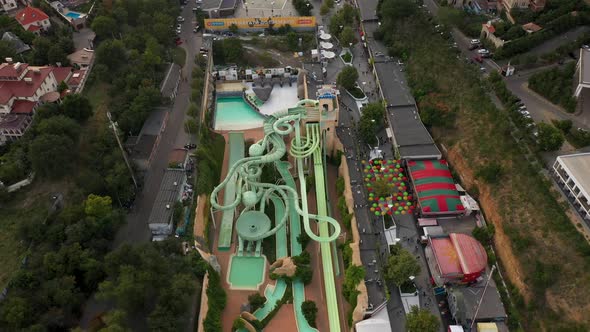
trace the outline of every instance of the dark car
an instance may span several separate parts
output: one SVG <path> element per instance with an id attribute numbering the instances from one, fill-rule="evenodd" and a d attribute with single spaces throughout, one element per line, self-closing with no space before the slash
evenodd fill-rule
<path id="1" fill-rule="evenodd" d="M 193 149 L 197 148 L 196 147 L 196 144 L 192 143 L 189 143 L 185 145 L 184 148 L 188 150 Z"/>

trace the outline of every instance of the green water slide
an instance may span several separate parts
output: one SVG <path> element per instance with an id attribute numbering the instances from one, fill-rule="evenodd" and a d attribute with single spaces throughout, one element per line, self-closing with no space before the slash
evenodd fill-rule
<path id="1" fill-rule="evenodd" d="M 264 121 L 264 138 L 249 147 L 249 156 L 232 163 L 226 177 L 214 190 L 211 196 L 211 203 L 214 209 L 233 212 L 241 203 L 243 210 L 236 222 L 236 230 L 240 238 L 252 242 L 277 234 L 277 245 L 281 242 L 285 242 L 284 250 L 286 251 L 286 241 L 285 227 L 287 219 L 291 219 L 291 256 L 301 254 L 302 249 L 297 240 L 301 230 L 299 217 L 302 217 L 304 230 L 312 240 L 320 242 L 330 331 L 340 331 L 339 316 L 336 295 L 330 243 L 339 236 L 340 227 L 337 221 L 327 215 L 321 143 L 321 131 L 318 124 L 307 124 L 305 137 L 301 135 L 300 121 L 305 119 L 306 111 L 305 106 L 311 105 L 317 107 L 317 101 L 304 100 L 299 103 L 297 107 L 280 114 L 274 114 Z M 305 178 L 303 172 L 303 159 L 313 157 L 318 203 L 318 214 L 310 214 L 307 205 Z M 309 326 L 301 311 L 301 304 L 305 299 L 304 284 L 296 279 L 293 283 L 294 304 L 299 332 L 313 332 L 317 330 Z M 295 183 L 289 171 L 289 164 L 280 160 L 287 151 L 283 137 L 295 132 L 295 137 L 291 143 L 290 154 L 296 158 L 297 170 L 300 181 L 301 207 L 299 203 L 299 194 L 295 187 Z M 286 185 L 259 182 L 263 165 L 273 162 L 285 181 Z M 282 284 L 278 281 L 274 288 L 266 288 L 267 303 L 256 316 L 265 317 L 284 292 Z M 287 202 L 282 213 L 276 213 L 274 227 L 270 227 L 270 218 L 264 214 L 263 202 L 266 198 L 270 198 L 273 202 L 277 199 Z M 222 205 L 217 202 L 218 192 L 223 189 L 236 191 L 234 195 L 226 195 Z M 315 220 L 319 226 L 319 235 L 315 234 L 310 227 L 310 220 Z M 231 242 L 231 229 L 229 239 Z"/>

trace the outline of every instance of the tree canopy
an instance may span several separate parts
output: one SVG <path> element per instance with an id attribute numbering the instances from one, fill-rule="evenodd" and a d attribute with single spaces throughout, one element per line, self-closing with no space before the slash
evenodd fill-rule
<path id="1" fill-rule="evenodd" d="M 538 141 L 540 149 L 546 151 L 554 151 L 560 148 L 564 141 L 564 137 L 560 130 L 546 123 L 538 123 Z"/>
<path id="2" fill-rule="evenodd" d="M 428 309 L 421 309 L 417 306 L 413 306 L 410 313 L 406 317 L 406 332 L 437 332 L 440 326 L 440 322 L 437 317 L 432 314 Z"/>
<path id="3" fill-rule="evenodd" d="M 421 270 L 420 266 L 413 255 L 408 251 L 398 246 L 392 253 L 388 259 L 385 271 L 385 277 L 393 282 L 398 286 L 408 281 L 411 276 L 415 276 L 419 274 Z"/>
<path id="4" fill-rule="evenodd" d="M 352 90 L 355 86 L 357 80 L 359 76 L 356 68 L 352 66 L 345 66 L 340 72 L 337 77 L 337 84 L 341 86 L 347 90 Z"/>

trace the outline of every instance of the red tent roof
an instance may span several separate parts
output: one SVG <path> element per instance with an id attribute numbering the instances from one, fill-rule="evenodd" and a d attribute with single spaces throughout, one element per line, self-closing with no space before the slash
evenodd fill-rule
<path id="1" fill-rule="evenodd" d="M 445 160 L 427 160 L 423 161 L 412 161 L 408 162 L 409 173 L 415 190 L 422 213 L 440 214 L 443 213 L 459 213 L 464 211 L 464 207 L 460 199 L 453 179 Z"/>
<path id="2" fill-rule="evenodd" d="M 463 234 L 453 233 L 446 237 L 431 238 L 431 247 L 442 276 L 467 275 L 478 274 L 485 270 L 487 265 L 487 255 L 484 247 L 479 242 L 469 235 Z"/>

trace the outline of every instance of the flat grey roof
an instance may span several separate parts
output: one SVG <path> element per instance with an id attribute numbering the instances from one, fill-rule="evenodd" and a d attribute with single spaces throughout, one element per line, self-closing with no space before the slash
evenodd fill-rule
<path id="1" fill-rule="evenodd" d="M 590 84 L 590 50 L 586 49 L 581 49 L 580 65 L 580 69 L 581 73 L 580 78 L 581 83 L 588 84 Z"/>
<path id="2" fill-rule="evenodd" d="M 176 87 L 181 74 L 181 69 L 179 65 L 172 63 L 168 68 L 166 75 L 164 79 L 161 84 L 160 90 L 162 95 L 166 97 L 171 97 L 173 92 Z"/>
<path id="3" fill-rule="evenodd" d="M 562 164 L 566 170 L 575 180 L 580 186 L 583 191 L 588 195 L 590 195 L 590 153 L 578 153 L 580 154 L 575 154 L 559 156 L 557 158 Z"/>
<path id="4" fill-rule="evenodd" d="M 407 85 L 403 73 L 401 73 L 397 64 L 391 61 L 386 62 L 376 62 L 375 66 L 383 94 L 387 104 L 395 106 L 400 105 L 414 104 L 415 102 Z"/>
<path id="5" fill-rule="evenodd" d="M 369 20 L 376 20 L 377 18 L 376 10 L 377 8 L 378 0 L 364 0 L 356 2 L 360 5 L 359 6 L 361 19 L 362 21 Z"/>
<path id="6" fill-rule="evenodd" d="M 359 322 L 355 326 L 355 330 L 358 332 L 392 332 L 389 315 L 387 311 L 387 306 L 384 306 L 375 313 L 369 318 Z"/>
<path id="7" fill-rule="evenodd" d="M 402 158 L 418 158 L 431 157 L 440 158 L 441 153 L 436 146 L 433 139 L 421 120 L 415 105 L 404 105 L 406 106 L 388 107 L 387 112 L 388 121 L 392 129 L 396 144 Z"/>
<path id="8" fill-rule="evenodd" d="M 149 224 L 159 224 L 168 223 L 172 217 L 174 203 L 178 201 L 178 198 L 183 185 L 186 174 L 183 169 L 167 169 L 164 174 L 159 191 L 154 202 L 148 221 Z M 170 208 L 166 208 L 168 204 Z"/>
<path id="9" fill-rule="evenodd" d="M 483 295 L 484 285 L 480 285 L 468 287 L 460 287 L 452 288 L 450 292 L 455 295 L 459 294 L 458 296 L 463 302 L 460 306 L 460 313 L 457 314 L 462 317 L 454 317 L 460 319 L 471 320 L 475 312 L 478 303 L 480 299 L 482 300 L 479 311 L 477 315 L 476 321 L 485 321 L 497 319 L 506 319 L 507 315 L 494 281 L 490 280 L 488 287 Z"/>

